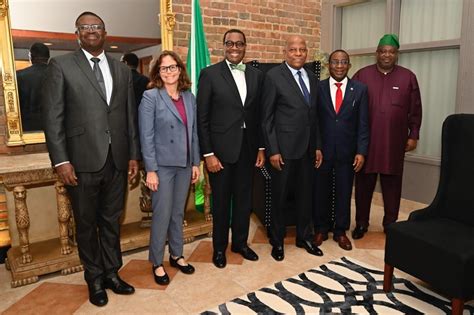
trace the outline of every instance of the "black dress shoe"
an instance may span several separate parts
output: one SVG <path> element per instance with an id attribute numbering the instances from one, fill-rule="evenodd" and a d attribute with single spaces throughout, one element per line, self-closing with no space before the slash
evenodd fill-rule
<path id="1" fill-rule="evenodd" d="M 167 285 L 170 283 L 170 279 L 168 275 L 165 270 L 165 274 L 163 276 L 159 276 L 155 274 L 156 269 L 160 267 L 160 266 L 163 267 L 163 265 L 161 264 L 157 266 L 154 266 L 153 264 L 152 269 L 153 273 L 155 282 L 159 285 Z"/>
<path id="2" fill-rule="evenodd" d="M 119 274 L 111 274 L 113 275 L 106 276 L 104 279 L 104 287 L 108 289 L 111 289 L 114 293 L 126 295 L 133 294 L 135 291 L 134 287 L 130 285 L 121 279 L 118 275 Z"/>
<path id="3" fill-rule="evenodd" d="M 359 225 L 356 225 L 356 226 L 352 233 L 352 238 L 355 239 L 361 239 L 368 230 L 367 227 L 363 227 Z"/>
<path id="4" fill-rule="evenodd" d="M 180 258 L 184 259 L 184 257 L 182 256 L 178 257 L 176 260 L 171 257 L 171 256 L 169 257 L 170 265 L 173 267 L 177 268 L 182 272 L 186 274 L 190 274 L 194 273 L 195 269 L 192 265 L 188 263 L 187 265 L 183 266 L 179 264 L 178 265 L 178 260 L 182 259 Z"/>
<path id="5" fill-rule="evenodd" d="M 93 304 L 97 306 L 104 306 L 108 303 L 108 299 L 103 283 L 102 279 L 97 279 L 93 282 L 88 284 L 89 297 L 89 301 Z"/>
<path id="6" fill-rule="evenodd" d="M 253 261 L 257 261 L 258 260 L 258 256 L 249 246 L 245 246 L 240 249 L 235 249 L 231 248 L 231 251 L 237 253 L 241 254 L 245 259 Z"/>
<path id="7" fill-rule="evenodd" d="M 312 242 L 307 240 L 305 241 L 298 241 L 296 242 L 296 246 L 300 248 L 303 248 L 310 254 L 318 256 L 323 256 L 323 252 Z"/>
<path id="8" fill-rule="evenodd" d="M 273 246 L 271 253 L 271 256 L 277 261 L 282 261 L 284 258 L 284 251 L 283 246 Z"/>
<path id="9" fill-rule="evenodd" d="M 226 260 L 225 253 L 222 251 L 215 251 L 213 255 L 213 262 L 216 267 L 220 268 L 224 268 L 226 265 Z"/>

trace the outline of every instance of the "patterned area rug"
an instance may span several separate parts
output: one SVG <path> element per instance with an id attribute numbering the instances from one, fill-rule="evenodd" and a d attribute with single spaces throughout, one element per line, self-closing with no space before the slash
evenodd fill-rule
<path id="1" fill-rule="evenodd" d="M 332 261 L 315 269 L 311 269 L 303 273 L 259 290 L 229 301 L 203 313 L 207 314 L 278 313 L 305 313 L 380 314 L 445 314 L 451 311 L 449 300 L 427 289 L 402 278 L 394 278 L 394 288 L 391 293 L 387 294 L 383 291 L 383 271 L 375 269 L 350 258 L 344 257 L 338 260 Z M 464 314 L 474 314 L 474 306 L 465 306 Z"/>

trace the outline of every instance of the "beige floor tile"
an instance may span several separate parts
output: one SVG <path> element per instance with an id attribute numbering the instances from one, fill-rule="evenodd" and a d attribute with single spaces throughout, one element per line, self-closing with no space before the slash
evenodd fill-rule
<path id="1" fill-rule="evenodd" d="M 188 312 L 194 313 L 205 310 L 213 305 L 218 305 L 224 300 L 231 299 L 246 293 L 246 290 L 229 276 L 229 272 L 235 269 L 241 269 L 242 266 L 229 264 L 223 269 L 216 268 L 213 264 L 205 263 L 195 263 L 196 272 L 192 275 L 179 274 L 169 286 L 166 292 L 175 302 Z"/>
<path id="2" fill-rule="evenodd" d="M 151 273 L 151 266 L 148 260 L 148 252 L 147 248 L 126 253 L 123 258 L 124 266 L 121 271 L 122 277 L 136 286 L 136 293 L 130 296 L 119 296 L 108 290 L 109 304 L 103 308 L 94 307 L 87 300 L 87 296 L 81 297 L 82 301 L 74 314 L 182 314 L 195 313 L 213 308 L 220 304 L 247 293 L 282 280 L 341 257 L 346 257 L 382 270 L 384 266 L 384 236 L 382 232 L 383 204 L 380 194 L 375 194 L 374 202 L 372 207 L 369 231 L 362 240 L 353 241 L 353 250 L 346 251 L 338 247 L 337 243 L 332 240 L 332 234 L 320 247 L 325 256 L 319 257 L 310 255 L 304 250 L 295 246 L 295 227 L 289 228 L 285 242 L 285 260 L 277 263 L 270 255 L 271 247 L 268 242 L 265 229 L 254 215 L 252 215 L 249 236 L 249 244 L 259 256 L 259 260 L 255 262 L 245 260 L 238 254 L 227 251 L 227 267 L 222 269 L 216 268 L 212 263 L 212 238 L 201 238 L 190 244 L 185 244 L 183 254 L 196 268 L 194 275 L 186 275 L 169 266 L 166 271 L 175 273 L 166 290 L 158 290 Z M 66 276 L 57 273 L 41 278 L 39 283 L 17 288 L 10 288 L 10 276 L 3 264 L 0 268 L 0 294 L 2 298 L 0 305 L 0 313 L 25 298 L 36 303 L 38 300 L 30 297 L 38 287 L 58 287 L 70 284 L 80 289 L 87 294 L 82 272 Z M 423 208 L 424 204 L 402 201 L 399 219 L 405 220 L 411 211 Z M 395 276 L 407 278 L 417 283 L 422 282 L 395 269 Z M 351 231 L 355 226 L 355 206 L 352 200 L 352 220 Z M 59 309 L 59 305 L 48 308 L 49 314 Z M 167 264 L 168 254 L 166 250 L 165 263 Z M 474 300 L 469 304 L 474 305 Z"/>
<path id="3" fill-rule="evenodd" d="M 367 249 L 384 250 L 385 246 L 385 233 L 381 232 L 370 232 L 366 233 L 362 239 L 353 240 L 353 243 L 356 248 L 361 249 Z"/>
<path id="4" fill-rule="evenodd" d="M 132 295 L 126 296 L 113 294 L 110 290 L 107 291 L 109 300 L 107 305 L 99 308 L 89 303 L 84 303 L 74 314 L 111 314 L 115 315 L 126 314 L 183 314 L 188 313 L 178 304 L 171 297 L 161 290 L 143 290 L 138 290 Z"/>

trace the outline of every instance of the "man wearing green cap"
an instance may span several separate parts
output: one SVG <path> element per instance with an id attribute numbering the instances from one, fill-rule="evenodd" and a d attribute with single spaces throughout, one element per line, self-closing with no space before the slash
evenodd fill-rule
<path id="1" fill-rule="evenodd" d="M 367 231 L 369 223 L 371 201 L 378 174 L 380 174 L 380 179 L 384 204 L 384 213 L 383 224 L 384 228 L 397 220 L 398 216 L 401 194 L 404 153 L 416 149 L 421 123 L 422 111 L 420 91 L 415 74 L 406 68 L 397 65 L 399 44 L 397 34 L 386 34 L 380 39 L 376 53 L 376 64 L 360 69 L 352 78 L 368 85 L 370 140 L 365 165 L 361 172 L 357 173 L 355 183 L 356 215 L 356 227 L 351 235 L 355 239 L 362 238 Z"/>

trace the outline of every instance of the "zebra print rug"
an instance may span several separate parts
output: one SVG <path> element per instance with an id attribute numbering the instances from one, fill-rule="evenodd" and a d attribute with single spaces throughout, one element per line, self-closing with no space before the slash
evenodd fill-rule
<path id="1" fill-rule="evenodd" d="M 383 272 L 361 263 L 351 258 L 344 257 L 300 274 L 243 296 L 234 299 L 205 312 L 202 314 L 236 314 L 259 313 L 269 314 L 274 313 L 310 313 L 375 314 L 445 314 L 451 311 L 449 300 L 427 289 L 402 278 L 394 278 L 394 288 L 391 293 L 387 294 L 383 291 Z M 466 305 L 463 313 L 474 315 L 474 306 Z"/>

